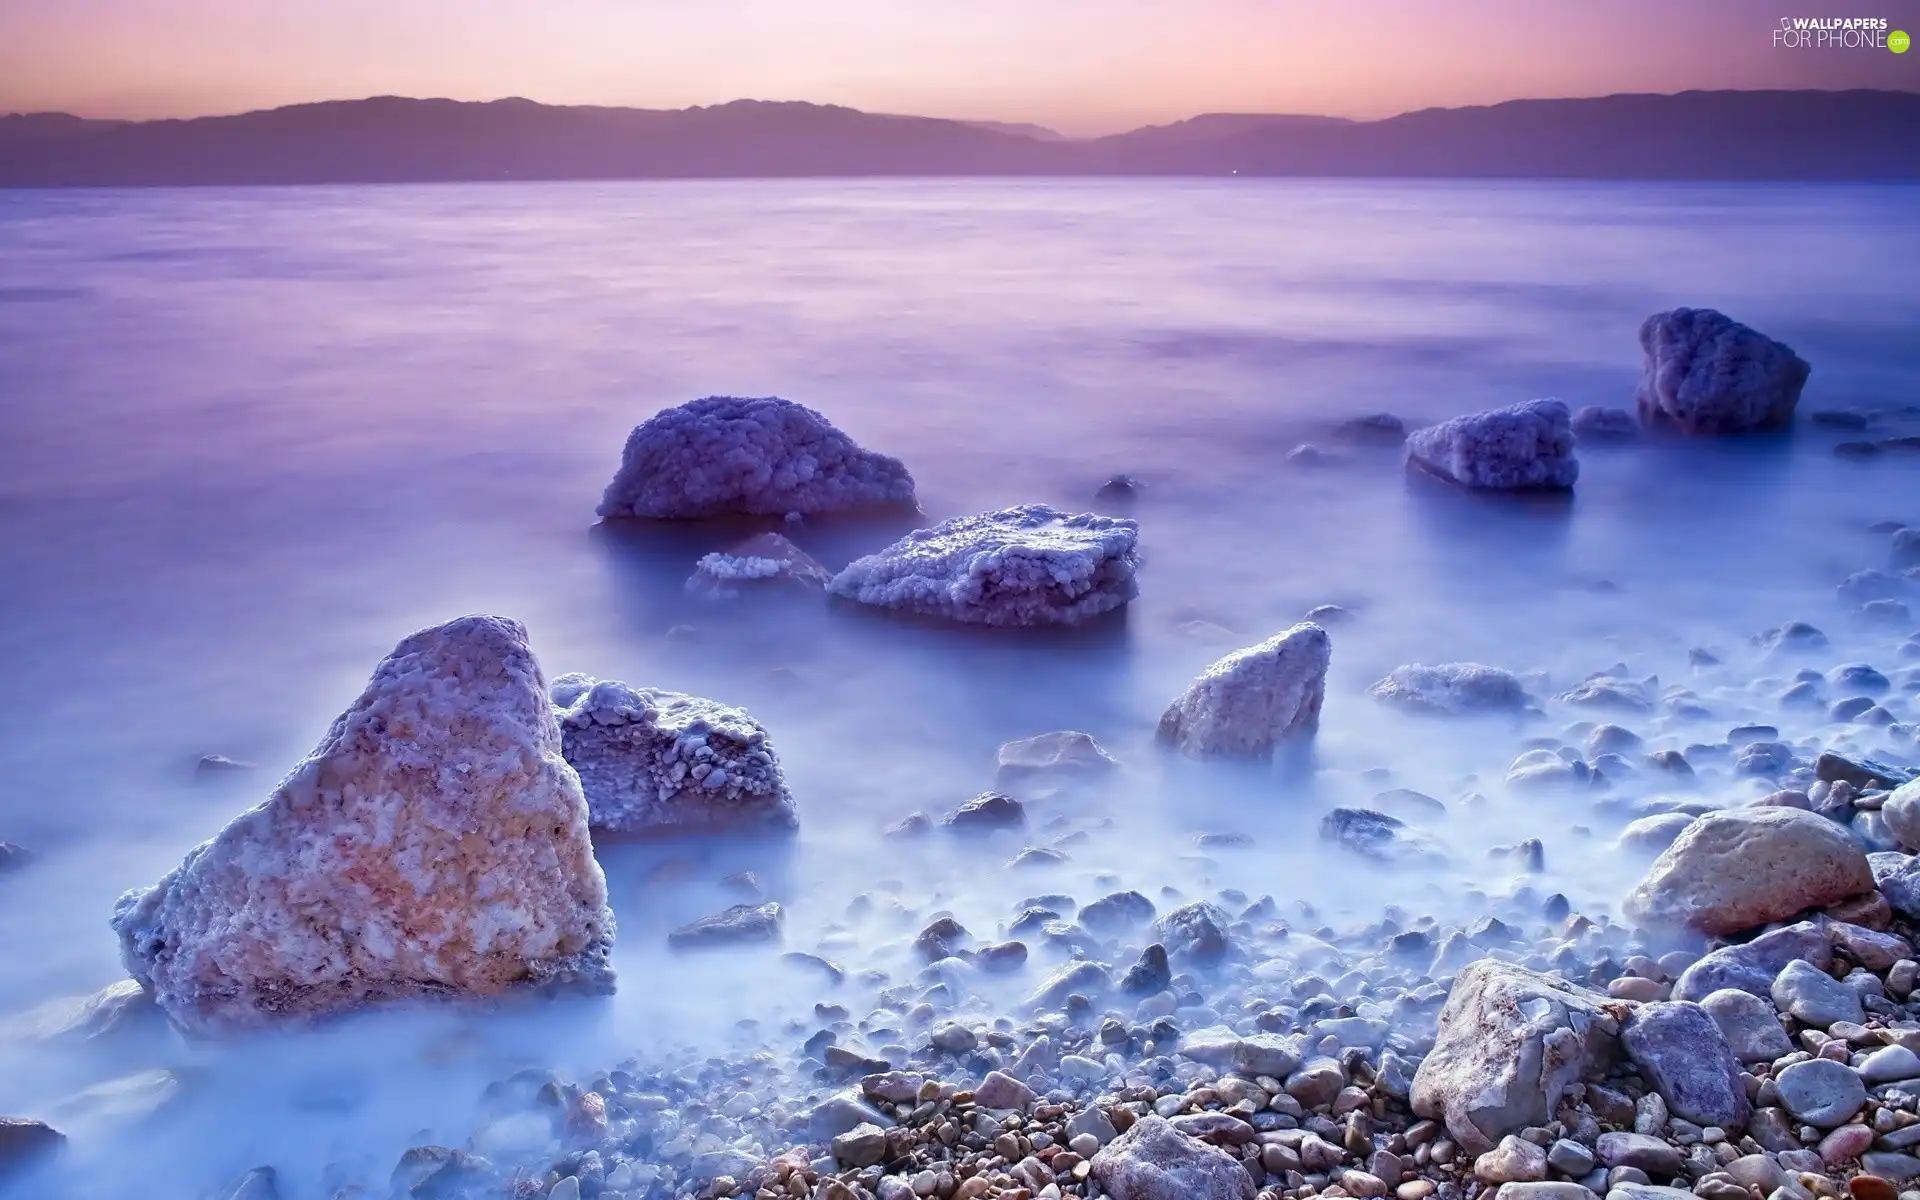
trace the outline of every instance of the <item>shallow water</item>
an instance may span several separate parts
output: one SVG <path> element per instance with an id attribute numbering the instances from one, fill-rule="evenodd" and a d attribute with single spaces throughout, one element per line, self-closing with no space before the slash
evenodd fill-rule
<path id="1" fill-rule="evenodd" d="M 161 1136 L 78 1115 L 69 1178 L 85 1194 L 187 1194 L 262 1161 L 280 1165 L 288 1196 L 321 1195 L 322 1163 L 351 1159 L 380 1179 L 406 1144 L 464 1137 L 481 1083 L 522 1059 L 595 1067 L 681 1043 L 716 1049 L 772 1035 L 821 996 L 765 953 L 668 959 L 664 932 L 727 901 L 716 880 L 750 864 L 788 908 L 787 946 L 907 976 L 907 941 L 940 908 L 986 933 L 1034 894 L 1239 890 L 1367 921 L 1387 902 L 1455 918 L 1515 884 L 1485 848 L 1541 836 L 1554 889 L 1591 911 L 1615 902 L 1637 867 L 1602 849 L 1613 828 L 1581 800 L 1506 797 L 1498 779 L 1522 740 L 1573 718 L 1449 725 L 1381 712 L 1364 688 L 1399 662 L 1474 660 L 1550 675 L 1549 692 L 1616 663 L 1698 688 L 1714 720 L 1657 730 L 1681 746 L 1758 715 L 1804 733 L 1747 681 L 1799 665 L 1748 665 L 1747 635 L 1796 617 L 1835 638 L 1815 667 L 1863 658 L 1890 670 L 1902 631 L 1852 626 L 1832 585 L 1886 555 L 1876 520 L 1920 521 L 1916 457 L 1851 463 L 1830 453 L 1846 435 L 1805 424 L 1791 438 L 1585 447 L 1572 503 L 1484 500 L 1407 478 L 1394 451 L 1344 445 L 1328 433 L 1338 418 L 1385 408 L 1415 423 L 1536 396 L 1630 406 L 1642 317 L 1681 304 L 1716 306 L 1789 343 L 1815 366 L 1802 409 L 1877 409 L 1880 434 L 1920 431 L 1920 233 L 1914 187 L 1094 181 L 702 183 L 0 193 L 0 837 L 38 850 L 40 864 L 0 884 L 0 1015 L 121 977 L 106 918 L 119 891 L 155 880 L 303 755 L 402 634 L 467 611 L 522 619 L 549 674 L 575 670 L 744 703 L 771 728 L 799 801 L 803 833 L 788 847 L 608 847 L 624 987 L 611 1005 L 565 1005 L 490 1021 L 400 1013 L 289 1041 L 165 1050 L 200 1073 Z M 1142 593 L 1121 621 L 1071 637 L 988 636 L 835 612 L 729 615 L 696 609 L 678 591 L 695 558 L 737 532 L 594 530 L 593 510 L 628 428 L 661 407 L 708 393 L 780 394 L 819 408 L 859 440 L 909 463 L 929 519 L 1033 500 L 1082 509 L 1110 473 L 1141 478 Z M 1150 745 L 1159 710 L 1208 662 L 1329 602 L 1344 605 L 1314 778 L 1167 762 Z M 998 742 L 1057 727 L 1091 730 L 1130 768 L 1102 798 L 1036 797 L 1036 841 L 1083 830 L 1067 865 L 1033 874 L 1000 869 L 1019 844 L 883 844 L 879 829 L 915 808 L 938 812 L 990 784 Z M 1387 786 L 1490 797 L 1489 807 L 1435 829 L 1453 869 L 1379 872 L 1318 842 L 1319 813 Z M 139 1064 L 0 1045 L 0 1112 L 58 1112 L 62 1096 Z M 836 568 L 893 530 L 802 526 L 794 536 Z M 246 776 L 196 780 L 193 762 L 210 751 L 261 764 Z M 879 883 L 903 911 L 850 921 L 847 902 Z M 1201 855 L 1192 836 L 1249 832 L 1254 847 Z M 1691 646 L 1722 652 L 1727 673 L 1690 675 Z M 1305 440 L 1336 455 L 1322 467 L 1284 461 Z M 1048 962 L 988 997 L 1009 1003 Z M 1651 780 L 1624 780 L 1616 795 L 1658 795 Z"/>

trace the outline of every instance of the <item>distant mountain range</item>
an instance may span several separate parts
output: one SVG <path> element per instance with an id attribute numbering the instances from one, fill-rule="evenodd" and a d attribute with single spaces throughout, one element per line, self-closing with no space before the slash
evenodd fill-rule
<path id="1" fill-rule="evenodd" d="M 0 117 L 0 186 L 112 186 L 593 179 L 842 176 L 1172 175 L 1627 178 L 1725 180 L 1920 179 L 1920 93 L 1856 90 L 1713 92 L 1516 101 L 1483 107 L 1421 110 L 1374 122 L 1299 115 L 1214 114 L 1096 139 L 1067 139 L 1041 127 L 874 114 L 836 106 L 748 101 L 678 110 L 548 106 L 519 98 L 479 103 L 389 97 L 299 105 L 230 116 L 138 122 L 100 121 L 53 113 Z"/>

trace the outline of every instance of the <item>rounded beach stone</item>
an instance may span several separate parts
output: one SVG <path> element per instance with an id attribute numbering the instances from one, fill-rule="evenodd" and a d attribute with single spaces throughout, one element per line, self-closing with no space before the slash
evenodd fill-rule
<path id="1" fill-rule="evenodd" d="M 1710 813 L 1695 820 L 1651 866 L 1647 874 L 1622 905 L 1627 916 L 1639 924 L 1656 927 L 1686 926 L 1711 935 L 1728 936 L 1793 916 L 1804 909 L 1821 907 L 1873 889 L 1873 877 L 1864 853 L 1839 825 L 1800 809 L 1768 806 Z"/>

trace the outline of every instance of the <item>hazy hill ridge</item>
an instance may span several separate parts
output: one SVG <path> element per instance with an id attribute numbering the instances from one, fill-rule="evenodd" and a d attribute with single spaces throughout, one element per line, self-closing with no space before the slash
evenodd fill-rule
<path id="1" fill-rule="evenodd" d="M 1372 122 L 1299 115 L 1215 114 L 1092 140 L 1061 139 L 1038 127 L 866 113 L 838 106 L 750 101 L 679 110 L 552 106 L 519 99 L 479 103 L 387 97 L 300 105 L 228 116 L 140 122 L 92 121 L 54 113 L 0 117 L 0 186 L 103 186 L 560 179 L 842 176 L 1169 175 L 1284 175 L 1698 179 L 1920 179 L 1920 93 L 1857 90 L 1713 92 L 1516 101 L 1485 107 L 1422 110 Z"/>

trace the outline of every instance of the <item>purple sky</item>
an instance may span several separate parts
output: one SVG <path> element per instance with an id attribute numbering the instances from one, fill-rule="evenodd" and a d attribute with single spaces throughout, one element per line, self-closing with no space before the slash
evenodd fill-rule
<path id="1" fill-rule="evenodd" d="M 1920 90 L 1920 50 L 1776 49 L 1770 33 L 1787 16 L 1871 16 L 1920 36 L 1920 0 L 1860 0 L 1840 9 L 1799 0 L 926 0 L 0 0 L 0 111 L 59 109 L 97 116 L 183 116 L 383 93 L 487 99 L 516 94 L 548 102 L 677 107 L 746 98 L 815 100 L 875 110 L 1047 124 L 1071 133 L 1098 133 L 1210 111 L 1291 111 L 1378 117 L 1416 107 L 1494 102 L 1505 98 L 1713 88 L 1872 86 Z"/>

